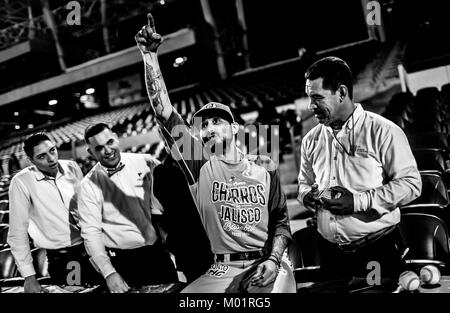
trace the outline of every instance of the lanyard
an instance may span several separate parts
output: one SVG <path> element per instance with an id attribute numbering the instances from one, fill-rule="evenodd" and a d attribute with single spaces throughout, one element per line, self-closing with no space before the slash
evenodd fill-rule
<path id="1" fill-rule="evenodd" d="M 349 137 L 350 152 L 345 147 L 337 138 L 333 130 L 332 133 L 335 139 L 342 148 L 347 155 L 351 156 L 355 156 L 355 142 L 354 127 L 355 129 L 354 121 L 353 112 L 351 116 L 352 118 L 352 127 L 351 131 L 352 135 L 352 138 Z M 350 140 L 351 139 L 353 140 Z"/>

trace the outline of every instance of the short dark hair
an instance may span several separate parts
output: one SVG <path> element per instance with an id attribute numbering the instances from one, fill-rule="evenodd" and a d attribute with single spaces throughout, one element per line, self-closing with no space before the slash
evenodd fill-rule
<path id="1" fill-rule="evenodd" d="M 50 141 L 50 139 L 46 133 L 44 132 L 39 132 L 31 135 L 25 139 L 23 146 L 23 148 L 26 154 L 29 158 L 33 158 L 34 147 L 40 144 L 41 142 L 46 141 Z"/>
<path id="2" fill-rule="evenodd" d="M 86 127 L 84 134 L 84 139 L 87 145 L 88 143 L 89 145 L 89 138 L 90 138 L 98 134 L 104 130 L 107 129 L 111 130 L 111 129 L 107 124 L 103 123 L 95 123 L 97 124 L 93 124 Z"/>
<path id="3" fill-rule="evenodd" d="M 323 78 L 322 88 L 330 90 L 335 93 L 340 85 L 346 85 L 350 99 L 354 98 L 353 97 L 353 78 L 351 70 L 347 63 L 341 59 L 337 57 L 330 56 L 321 59 L 317 61 L 309 67 L 305 73 L 305 78 L 310 80 L 314 80 L 319 78 Z"/>

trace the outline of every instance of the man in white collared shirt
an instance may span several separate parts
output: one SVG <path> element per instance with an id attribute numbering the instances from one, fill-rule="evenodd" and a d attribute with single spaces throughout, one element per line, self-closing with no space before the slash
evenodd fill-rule
<path id="1" fill-rule="evenodd" d="M 25 279 L 24 286 L 25 292 L 41 292 L 41 286 L 37 280 L 30 249 L 29 234 L 33 241 L 35 247 L 47 249 L 47 254 L 49 265 L 48 269 L 53 283 L 60 285 L 68 285 L 67 276 L 72 271 L 69 262 L 77 261 L 80 266 L 80 274 L 85 283 L 89 275 L 96 274 L 89 262 L 88 256 L 82 244 L 83 240 L 80 235 L 80 229 L 77 223 L 77 210 L 76 193 L 83 175 L 79 167 L 74 161 L 58 160 L 58 150 L 45 133 L 36 133 L 27 138 L 24 143 L 24 149 L 29 159 L 33 165 L 25 168 L 15 175 L 11 182 L 9 189 L 10 215 L 8 241 L 20 273 Z"/>
<path id="2" fill-rule="evenodd" d="M 419 196 L 421 192 L 421 178 L 406 136 L 398 126 L 377 114 L 365 111 L 360 104 L 352 102 L 352 75 L 349 67 L 343 60 L 333 57 L 327 57 L 316 62 L 306 72 L 306 92 L 310 99 L 310 106 L 319 122 L 303 139 L 302 145 L 298 200 L 306 207 L 316 212 L 318 231 L 323 238 L 320 245 L 322 256 L 321 268 L 325 276 L 366 276 L 369 272 L 366 267 L 370 261 L 380 262 L 382 277 L 396 278 L 403 266 L 401 258 L 401 241 L 396 226 L 400 221 L 399 205 L 405 205 Z"/>
<path id="3" fill-rule="evenodd" d="M 156 218 L 162 214 L 162 207 L 153 194 L 153 168 L 160 163 L 150 155 L 130 153 L 122 153 L 119 148 L 119 139 L 106 124 L 99 123 L 87 127 L 85 131 L 85 140 L 88 145 L 88 151 L 98 162 L 81 182 L 79 198 L 79 209 L 81 229 L 81 234 L 85 241 L 86 248 L 96 269 L 105 278 L 106 284 L 110 292 L 119 293 L 128 291 L 130 287 L 139 287 L 144 285 L 177 282 L 176 270 L 168 252 L 161 241 L 158 229 L 154 226 Z"/>

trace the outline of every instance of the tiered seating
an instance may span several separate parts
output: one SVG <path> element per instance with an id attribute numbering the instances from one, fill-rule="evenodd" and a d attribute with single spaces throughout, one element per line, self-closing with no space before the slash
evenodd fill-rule
<path id="1" fill-rule="evenodd" d="M 407 262 L 411 265 L 436 264 L 442 266 L 444 271 L 449 271 L 450 256 L 448 242 L 448 226 L 450 222 L 449 194 L 450 186 L 449 172 L 450 166 L 450 153 L 448 140 L 450 131 L 450 84 L 442 86 L 441 91 L 435 87 L 429 87 L 419 90 L 415 96 L 410 93 L 399 93 L 393 96 L 383 116 L 394 122 L 404 130 L 408 138 L 422 178 L 422 192 L 420 197 L 407 205 L 401 207 L 402 217 L 400 225 L 403 238 L 410 250 L 406 256 Z"/>
<path id="2" fill-rule="evenodd" d="M 12 278 L 17 276 L 17 267 L 10 249 L 8 248 L 9 249 L 4 249 L 0 251 L 0 282 L 5 279 L 7 279 Z"/>
<path id="3" fill-rule="evenodd" d="M 288 247 L 288 254 L 293 267 L 295 278 L 297 283 L 311 281 L 319 280 L 320 259 L 319 244 L 319 235 L 317 231 L 317 226 L 309 226 L 295 232 L 292 237 L 292 241 Z"/>
<path id="4" fill-rule="evenodd" d="M 449 235 L 446 223 L 441 219 L 434 215 L 422 213 L 408 213 L 404 212 L 401 217 L 400 230 L 404 243 L 409 249 L 406 254 L 405 259 L 410 268 L 416 270 L 420 269 L 422 265 L 433 264 L 439 266 L 444 274 L 449 273 L 450 258 Z"/>
<path id="5" fill-rule="evenodd" d="M 89 124 L 99 122 L 106 122 L 120 135 L 126 133 L 129 135 L 137 134 L 150 129 L 154 126 L 153 117 L 150 112 L 150 108 L 148 104 L 144 103 L 127 107 L 123 107 L 109 112 L 99 114 L 53 129 L 46 131 L 49 137 L 60 149 L 63 145 L 67 145 L 66 149 L 70 149 L 71 142 L 79 143 L 84 140 L 84 130 Z M 13 154 L 19 161 L 27 157 L 23 150 L 22 143 L 25 138 L 24 136 L 21 141 L 1 150 L 0 151 L 0 158 L 1 162 L 8 162 Z"/>
<path id="6" fill-rule="evenodd" d="M 9 225 L 7 224 L 0 224 L 0 250 L 8 247 L 7 240 L 8 233 L 9 227 Z"/>

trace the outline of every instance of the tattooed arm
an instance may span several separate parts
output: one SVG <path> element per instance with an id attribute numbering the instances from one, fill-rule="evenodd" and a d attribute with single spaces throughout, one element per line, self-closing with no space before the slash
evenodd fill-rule
<path id="1" fill-rule="evenodd" d="M 162 133 L 170 149 L 172 157 L 176 160 L 186 177 L 191 186 L 198 180 L 200 169 L 206 161 L 201 140 L 199 140 L 192 135 L 181 115 L 176 112 L 171 103 L 168 94 L 160 69 L 156 53 L 157 49 L 162 42 L 162 36 L 156 33 L 155 28 L 155 24 L 152 16 L 149 12 L 147 16 L 148 22 L 135 36 L 138 48 L 140 49 L 145 66 L 145 72 L 146 86 L 149 98 L 161 128 Z"/>
<path id="2" fill-rule="evenodd" d="M 151 104 L 152 105 L 157 117 L 161 118 L 163 121 L 167 121 L 171 116 L 173 108 L 169 98 L 167 90 L 159 65 L 156 52 L 158 47 L 162 42 L 162 36 L 156 33 L 154 21 L 150 12 L 147 16 L 148 20 L 148 24 L 146 25 L 136 34 L 135 39 L 140 50 L 145 64 L 145 73 L 146 87 Z"/>

